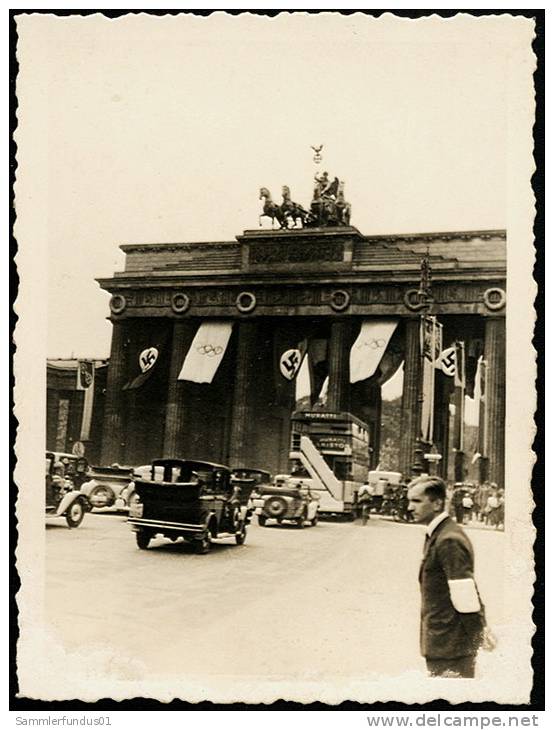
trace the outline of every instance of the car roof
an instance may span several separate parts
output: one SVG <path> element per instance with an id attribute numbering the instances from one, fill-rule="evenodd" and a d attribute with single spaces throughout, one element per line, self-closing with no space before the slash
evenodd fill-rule
<path id="1" fill-rule="evenodd" d="M 206 461 L 183 459 L 176 459 L 168 458 L 166 459 L 156 459 L 152 461 L 151 466 L 178 466 L 187 465 L 198 468 L 220 469 L 230 471 L 228 466 Z"/>
<path id="2" fill-rule="evenodd" d="M 237 467 L 231 470 L 234 473 L 239 472 L 243 472 L 257 474 L 261 474 L 270 476 L 270 472 L 267 470 L 258 468 L 242 467 Z"/>
<path id="3" fill-rule="evenodd" d="M 76 460 L 84 457 L 78 457 L 78 456 L 74 454 L 54 451 L 46 451 L 46 456 L 48 457 L 52 456 L 56 458 L 57 459 L 63 458 L 67 458 Z"/>

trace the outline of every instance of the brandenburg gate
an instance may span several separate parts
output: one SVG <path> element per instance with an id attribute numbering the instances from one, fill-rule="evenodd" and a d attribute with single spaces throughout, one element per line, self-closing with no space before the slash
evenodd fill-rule
<path id="1" fill-rule="evenodd" d="M 288 188 L 283 188 L 283 203 L 276 206 L 266 188 L 260 190 L 265 213 L 277 227 L 243 231 L 234 241 L 137 244 L 123 245 L 125 269 L 98 283 L 111 294 L 110 317 L 113 327 L 105 406 L 102 462 L 138 465 L 160 456 L 178 456 L 287 472 L 291 415 L 295 407 L 295 382 L 284 378 L 279 366 L 283 353 L 303 342 L 318 345 L 310 368 L 318 390 L 328 377 L 325 410 L 350 412 L 368 424 L 374 467 L 378 461 L 382 383 L 404 361 L 399 470 L 410 477 L 421 436 L 422 382 L 421 315 L 433 317 L 442 325 L 442 347 L 463 341 L 466 393 L 477 387 L 479 363 L 486 362 L 486 389 L 482 385 L 482 419 L 480 449 L 486 479 L 504 485 L 506 232 L 498 230 L 367 236 L 350 224 L 350 206 L 344 199 L 344 185 L 320 175 L 309 211 L 291 201 Z M 384 318 L 395 321 L 395 329 L 374 375 L 351 384 L 350 354 L 363 322 L 377 322 Z M 452 378 L 436 370 L 433 403 L 433 442 L 419 447 L 420 454 L 431 449 L 443 456 L 438 468 L 444 474 L 449 457 L 449 403 L 452 397 Z M 210 323 L 223 327 L 226 339 L 203 342 L 194 356 L 218 362 L 208 383 L 182 376 L 184 364 L 202 326 Z M 428 289 L 422 292 L 422 259 L 431 278 Z"/>

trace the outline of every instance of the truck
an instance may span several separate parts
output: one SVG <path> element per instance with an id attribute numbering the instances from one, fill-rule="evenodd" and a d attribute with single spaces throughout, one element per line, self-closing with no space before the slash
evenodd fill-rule
<path id="1" fill-rule="evenodd" d="M 293 412 L 291 424 L 291 447 L 289 455 L 291 462 L 291 478 L 300 478 L 309 485 L 310 489 L 319 495 L 319 505 L 318 510 L 319 514 L 340 516 L 350 519 L 354 518 L 358 488 L 367 480 L 369 465 L 369 432 L 367 424 L 352 414 L 345 412 L 317 411 Z"/>

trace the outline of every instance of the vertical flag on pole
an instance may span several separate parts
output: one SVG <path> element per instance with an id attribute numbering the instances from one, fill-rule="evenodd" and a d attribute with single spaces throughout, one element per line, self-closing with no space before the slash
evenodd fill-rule
<path id="1" fill-rule="evenodd" d="M 421 433 L 424 441 L 431 443 L 433 438 L 434 402 L 435 380 L 435 368 L 442 351 L 442 327 L 434 316 L 425 316 L 422 320 L 422 327 L 420 343 L 422 351 L 423 366 L 422 379 L 422 393 L 423 399 L 421 415 Z"/>
<path id="2" fill-rule="evenodd" d="M 80 441 L 88 441 L 90 437 L 90 429 L 91 425 L 94 396 L 94 382 L 95 366 L 93 361 L 78 361 L 77 378 L 76 390 L 84 390 L 84 397 L 82 418 L 81 422 Z"/>
<path id="3" fill-rule="evenodd" d="M 480 445 L 480 452 L 482 456 L 488 457 L 488 428 L 487 419 L 488 404 L 487 406 L 488 396 L 487 388 L 488 382 L 488 364 L 486 360 L 481 357 L 478 369 L 479 387 L 480 392 L 479 415 Z"/>
<path id="4" fill-rule="evenodd" d="M 455 352 L 455 363 L 454 380 L 456 407 L 455 426 L 454 430 L 453 447 L 459 451 L 463 451 L 464 447 L 464 428 L 465 396 L 465 342 L 459 341 L 454 344 Z"/>
<path id="5" fill-rule="evenodd" d="M 87 390 L 94 385 L 94 361 L 80 360 L 82 361 L 78 361 L 76 390 Z"/>

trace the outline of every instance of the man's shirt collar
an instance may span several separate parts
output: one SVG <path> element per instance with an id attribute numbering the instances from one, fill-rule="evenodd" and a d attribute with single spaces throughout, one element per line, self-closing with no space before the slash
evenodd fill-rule
<path id="1" fill-rule="evenodd" d="M 445 510 L 439 514 L 427 525 L 426 532 L 429 537 L 430 537 L 439 524 L 449 516 L 447 512 Z"/>

